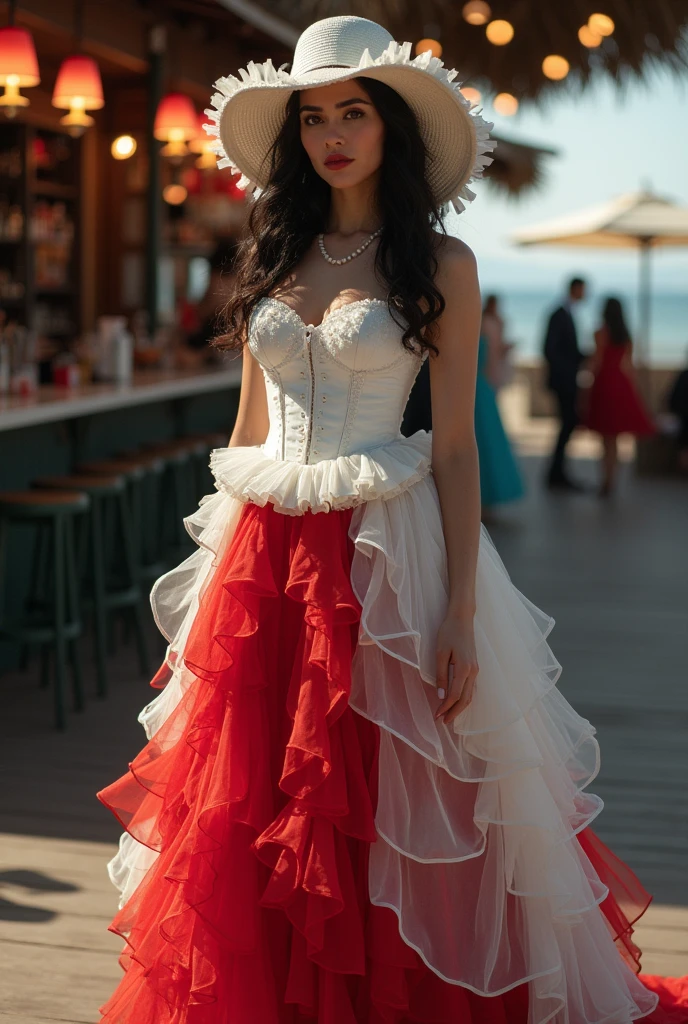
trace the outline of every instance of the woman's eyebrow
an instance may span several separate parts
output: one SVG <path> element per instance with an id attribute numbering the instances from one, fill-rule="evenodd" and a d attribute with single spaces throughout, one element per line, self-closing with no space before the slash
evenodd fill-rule
<path id="1" fill-rule="evenodd" d="M 362 98 L 354 98 L 343 101 L 341 101 L 335 104 L 335 108 L 338 109 L 354 104 L 361 104 L 372 105 L 369 101 Z M 312 112 L 322 112 L 323 108 L 321 107 L 310 105 L 305 105 L 300 107 L 299 114 L 305 111 Z"/>

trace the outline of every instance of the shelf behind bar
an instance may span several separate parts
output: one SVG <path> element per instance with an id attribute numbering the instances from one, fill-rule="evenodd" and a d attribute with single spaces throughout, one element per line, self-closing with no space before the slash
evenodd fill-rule
<path id="1" fill-rule="evenodd" d="M 55 422 L 122 409 L 129 407 L 239 387 L 241 382 L 241 359 L 234 359 L 230 365 L 201 371 L 175 370 L 135 371 L 131 384 L 121 385 L 110 383 L 90 384 L 71 389 L 48 385 L 41 386 L 35 395 L 26 397 L 10 395 L 0 396 L 0 432 L 34 425 Z"/>
<path id="2" fill-rule="evenodd" d="M 78 189 L 74 186 L 55 182 L 39 180 L 30 180 L 29 187 L 31 192 L 36 195 L 55 198 L 70 199 L 76 199 L 78 195 Z"/>

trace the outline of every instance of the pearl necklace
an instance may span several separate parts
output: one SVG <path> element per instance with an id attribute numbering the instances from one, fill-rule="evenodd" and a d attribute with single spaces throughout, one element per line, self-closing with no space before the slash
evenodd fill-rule
<path id="1" fill-rule="evenodd" d="M 333 265 L 341 265 L 351 260 L 359 255 L 372 243 L 374 239 L 380 235 L 382 231 L 382 227 L 380 227 L 369 236 L 354 252 L 347 256 L 339 259 L 335 259 L 328 254 L 325 248 L 324 241 L 324 233 L 318 234 L 318 245 L 323 258 Z"/>

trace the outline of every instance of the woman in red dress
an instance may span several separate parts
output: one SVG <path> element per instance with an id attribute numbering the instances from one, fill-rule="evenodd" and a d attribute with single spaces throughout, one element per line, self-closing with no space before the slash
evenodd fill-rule
<path id="1" fill-rule="evenodd" d="M 585 422 L 585 426 L 601 435 L 603 444 L 601 496 L 609 496 L 613 489 L 618 461 L 618 435 L 625 433 L 641 436 L 650 436 L 657 431 L 648 415 L 635 386 L 632 356 L 632 343 L 626 324 L 621 303 L 617 298 L 608 298 L 603 309 L 603 324 L 595 333 L 596 348 L 590 368 L 594 375 Z"/>
<path id="2" fill-rule="evenodd" d="M 602 805 L 586 788 L 600 766 L 594 728 L 568 704 L 555 686 L 560 668 L 546 640 L 553 622 L 514 588 L 480 520 L 479 472 L 473 425 L 481 305 L 475 263 L 466 245 L 443 234 L 441 209 L 472 197 L 465 184 L 489 162 L 489 132 L 440 61 L 395 42 L 384 28 L 363 18 L 337 17 L 314 23 L 299 39 L 290 73 L 265 62 L 218 81 L 213 103 L 219 155 L 259 186 L 229 310 L 227 344 L 242 348 L 244 372 L 239 410 L 229 446 L 210 457 L 217 488 L 185 522 L 199 551 L 154 584 L 151 604 L 170 648 L 154 683 L 162 690 L 140 716 L 150 739 L 126 775 L 98 794 L 126 829 L 109 871 L 123 898 L 111 928 L 126 939 L 123 980 L 100 1012 L 110 1024 L 624 1024 L 656 1011 L 657 998 L 640 977 L 631 927 L 650 899 L 632 874 L 588 829 Z M 411 387 L 429 352 L 434 428 L 404 438 L 399 427 Z"/>

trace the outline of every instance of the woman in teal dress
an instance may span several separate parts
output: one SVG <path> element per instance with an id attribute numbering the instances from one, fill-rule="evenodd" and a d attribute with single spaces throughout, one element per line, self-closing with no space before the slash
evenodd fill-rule
<path id="1" fill-rule="evenodd" d="M 491 354 L 487 338 L 481 333 L 479 345 L 475 408 L 475 433 L 479 456 L 481 499 L 483 509 L 518 499 L 524 495 L 524 486 L 521 474 L 502 423 L 496 399 L 496 392 L 491 380 Z"/>

